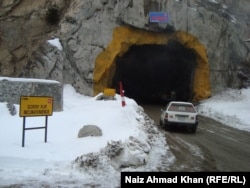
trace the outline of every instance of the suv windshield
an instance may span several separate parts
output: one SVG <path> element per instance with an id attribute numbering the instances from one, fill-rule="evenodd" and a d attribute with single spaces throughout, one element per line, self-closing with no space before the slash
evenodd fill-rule
<path id="1" fill-rule="evenodd" d="M 196 113 L 196 112 L 192 105 L 188 104 L 182 104 L 172 103 L 170 107 L 169 106 L 168 111 L 174 111 L 183 112 L 187 112 Z"/>

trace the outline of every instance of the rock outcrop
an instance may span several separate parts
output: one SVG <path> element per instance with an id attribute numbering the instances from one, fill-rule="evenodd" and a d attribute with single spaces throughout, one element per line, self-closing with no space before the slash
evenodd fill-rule
<path id="1" fill-rule="evenodd" d="M 242 67 L 249 67 L 250 61 L 250 30 L 249 26 L 250 20 L 250 2 L 246 0 L 233 1 L 233 0 L 156 0 L 103 0 L 47 1 L 17 0 L 13 1 L 3 0 L 0 4 L 0 75 L 14 77 L 29 77 L 47 79 L 53 79 L 63 83 L 71 83 L 81 94 L 91 95 L 95 95 L 95 78 L 97 58 L 108 48 L 113 38 L 113 33 L 115 29 L 123 26 L 129 26 L 148 32 L 153 31 L 157 33 L 164 31 L 182 31 L 196 37 L 200 43 L 205 47 L 209 66 L 205 67 L 209 70 L 209 80 L 205 84 L 199 86 L 200 91 L 205 89 L 208 94 L 211 87 L 211 92 L 216 92 L 226 87 L 237 87 L 246 86 L 242 79 L 237 76 L 242 72 Z M 169 12 L 170 20 L 169 24 L 153 24 L 149 22 L 149 11 Z M 61 50 L 47 42 L 50 38 L 59 38 L 63 49 Z M 244 72 L 244 76 L 249 74 Z M 205 94 L 202 98 L 209 95 Z"/>

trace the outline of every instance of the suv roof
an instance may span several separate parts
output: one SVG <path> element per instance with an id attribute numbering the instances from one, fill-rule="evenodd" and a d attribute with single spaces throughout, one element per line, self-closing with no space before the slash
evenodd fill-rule
<path id="1" fill-rule="evenodd" d="M 197 113 L 197 112 L 193 104 L 189 102 L 173 101 L 169 102 L 167 105 L 167 109 L 165 110 L 169 111 L 184 112 L 193 113 Z M 180 108 L 177 108 L 178 107 Z"/>

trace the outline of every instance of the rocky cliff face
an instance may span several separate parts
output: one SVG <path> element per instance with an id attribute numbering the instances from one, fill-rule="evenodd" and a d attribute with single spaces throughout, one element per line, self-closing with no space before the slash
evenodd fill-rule
<path id="1" fill-rule="evenodd" d="M 162 32 L 163 30 L 170 31 L 174 31 L 181 30 L 196 36 L 199 41 L 206 48 L 209 65 L 210 78 L 212 91 L 216 92 L 225 87 L 238 87 L 247 85 L 246 82 L 249 82 L 250 48 L 250 12 L 250 2 L 246 0 L 235 1 L 231 0 L 121 0 L 95 0 L 53 1 L 39 0 L 35 1 L 29 0 L 4 0 L 0 2 L 0 76 L 25 77 L 29 77 L 50 79 L 54 79 L 63 83 L 70 83 L 81 93 L 88 95 L 93 95 L 95 62 L 99 54 L 106 50 L 112 39 L 114 29 L 125 25 L 147 31 Z M 149 22 L 149 17 L 148 13 L 152 11 L 168 12 L 170 19 L 169 24 L 153 24 Z M 59 38 L 63 49 L 61 50 L 47 42 L 52 38 Z"/>

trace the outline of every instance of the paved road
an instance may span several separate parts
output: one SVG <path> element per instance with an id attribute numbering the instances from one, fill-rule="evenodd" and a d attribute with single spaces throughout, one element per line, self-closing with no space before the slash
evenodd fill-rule
<path id="1" fill-rule="evenodd" d="M 211 119 L 203 117 L 199 117 L 199 123 L 197 131 L 194 135 L 182 130 L 165 131 L 160 127 L 158 128 L 165 132 L 167 142 L 170 147 L 171 152 L 175 155 L 176 159 L 175 163 L 171 166 L 164 170 L 164 164 L 161 170 L 176 171 L 246 171 L 250 172 L 250 132 L 241 131 L 221 124 Z M 160 109 L 164 107 L 157 105 L 141 105 L 149 116 L 159 125 Z"/>

